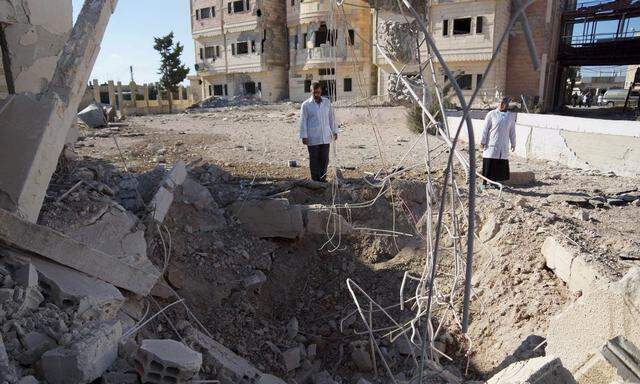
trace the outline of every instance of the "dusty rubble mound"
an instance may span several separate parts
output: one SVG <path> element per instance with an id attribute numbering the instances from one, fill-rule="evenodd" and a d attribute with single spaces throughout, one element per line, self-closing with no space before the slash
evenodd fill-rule
<path id="1" fill-rule="evenodd" d="M 408 234 L 423 224 L 427 198 L 423 181 L 394 178 L 391 189 L 382 192 L 369 180 L 345 179 L 337 191 L 331 185 L 300 180 L 261 180 L 234 176 L 213 163 L 175 163 L 170 169 L 162 165 L 140 172 L 124 172 L 106 161 L 79 157 L 66 149 L 52 179 L 37 227 L 10 215 L 2 218 L 34 234 L 30 243 L 16 233 L 0 227 L 3 245 L 0 249 L 0 316 L 1 320 L 0 379 L 9 383 L 90 383 L 187 382 L 191 380 L 218 380 L 224 383 L 390 383 L 383 360 L 399 383 L 411 383 L 420 359 L 420 346 L 383 333 L 375 335 L 380 348 L 376 354 L 347 287 L 347 278 L 355 282 L 398 320 L 410 321 L 415 314 L 410 307 L 398 308 L 399 286 L 406 271 L 419 275 L 427 252 L 423 240 L 409 236 L 380 236 L 382 230 Z M 597 376 L 633 378 L 633 368 L 611 356 L 634 356 L 638 333 L 624 325 L 566 355 L 562 329 L 579 313 L 586 317 L 600 295 L 615 295 L 609 307 L 632 300 L 638 272 L 630 271 L 625 283 L 614 283 L 628 268 L 594 276 L 606 286 L 589 291 L 583 286 L 583 268 L 565 277 L 548 239 L 558 227 L 566 231 L 573 221 L 560 219 L 562 209 L 572 209 L 564 200 L 552 196 L 542 201 L 524 198 L 498 199 L 486 194 L 479 212 L 479 250 L 476 258 L 471 327 L 467 336 L 460 334 L 455 316 L 445 306 L 435 310 L 442 329 L 433 345 L 441 354 L 426 360 L 423 376 L 433 383 L 459 383 L 496 376 L 488 382 L 540 382 L 554 378 L 552 382 L 588 382 Z M 461 267 L 445 256 L 438 277 L 439 293 L 451 289 L 449 275 Z M 332 202 L 355 204 L 372 200 L 367 209 L 334 212 Z M 572 291 L 583 294 L 569 314 L 550 321 L 575 295 Z M 529 242 L 518 246 L 513 240 L 521 233 L 530 233 Z M 385 328 L 385 317 L 375 311 L 370 320 Z M 453 248 L 457 240 L 444 236 L 444 250 Z M 633 321 L 640 317 L 632 310 L 618 316 Z M 101 262 L 97 265 L 77 262 L 78 257 Z M 52 237 L 59 246 L 46 246 Z M 545 355 L 545 339 L 552 353 Z M 561 256 L 575 251 L 566 247 Z"/>

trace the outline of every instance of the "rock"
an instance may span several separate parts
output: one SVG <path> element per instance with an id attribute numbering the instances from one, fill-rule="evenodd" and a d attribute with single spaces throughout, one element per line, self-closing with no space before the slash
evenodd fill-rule
<path id="1" fill-rule="evenodd" d="M 59 347 L 43 354 L 41 361 L 43 375 L 49 384 L 82 384 L 90 382 L 100 377 L 113 363 L 117 359 L 118 341 L 122 335 L 122 328 L 119 321 L 103 321 L 101 322 L 88 322 L 80 333 L 86 335 L 81 337 L 70 345 L 65 347 Z"/>
<path id="2" fill-rule="evenodd" d="M 622 206 L 627 204 L 627 202 L 621 199 L 615 198 L 608 198 L 607 200 L 607 204 L 611 206 Z"/>
<path id="3" fill-rule="evenodd" d="M 514 363 L 503 369 L 486 382 L 489 384 L 525 383 L 529 384 L 575 384 L 575 380 L 569 371 L 563 367 L 559 358 L 551 356 L 544 356 Z"/>
<path id="4" fill-rule="evenodd" d="M 34 287 L 38 287 L 38 275 L 36 270 L 34 266 L 30 263 L 29 263 L 17 269 L 13 277 L 16 283 L 21 286 L 25 288 Z"/>
<path id="5" fill-rule="evenodd" d="M 116 109 L 112 106 L 108 105 L 104 106 L 103 107 L 103 112 L 107 122 L 114 122 L 116 121 L 117 113 Z"/>
<path id="6" fill-rule="evenodd" d="M 578 369 L 574 375 L 578 383 L 636 383 L 640 382 L 640 372 L 638 363 L 640 360 L 640 350 L 628 340 L 621 336 L 612 339 L 599 349 L 591 354 L 589 360 Z"/>
<path id="7" fill-rule="evenodd" d="M 486 221 L 483 225 L 479 233 L 479 237 L 481 241 L 486 242 L 490 240 L 499 232 L 500 228 L 500 224 L 499 224 L 495 215 L 491 215 Z"/>
<path id="8" fill-rule="evenodd" d="M 175 191 L 178 186 L 183 184 L 187 176 L 186 166 L 183 161 L 179 161 L 174 164 L 172 169 L 166 177 L 164 178 L 150 203 L 150 210 L 152 219 L 158 223 L 162 223 L 173 201 Z"/>
<path id="9" fill-rule="evenodd" d="M 94 320 L 106 320 L 113 319 L 124 302 L 124 297 L 115 286 L 69 268 L 34 257 L 32 261 L 39 273 L 42 284 L 47 290 L 53 302 L 62 309 L 73 308 L 82 318 Z"/>
<path id="10" fill-rule="evenodd" d="M 25 349 L 16 359 L 23 365 L 30 365 L 38 361 L 43 354 L 49 350 L 57 347 L 57 342 L 42 332 L 30 332 L 21 339 L 22 344 Z"/>
<path id="11" fill-rule="evenodd" d="M 197 209 L 206 210 L 217 209 L 218 207 L 213 197 L 208 189 L 197 182 L 190 177 L 188 177 L 183 183 L 180 189 L 180 200 L 185 203 L 194 205 Z"/>
<path id="12" fill-rule="evenodd" d="M 296 347 L 288 349 L 281 354 L 283 362 L 286 372 L 289 372 L 299 367 L 301 363 L 301 352 L 299 347 Z"/>
<path id="13" fill-rule="evenodd" d="M 44 300 L 43 295 L 39 292 L 39 287 L 28 287 L 25 289 L 18 287 L 14 290 L 14 301 L 20 303 L 19 309 L 17 310 L 17 314 L 22 315 L 29 311 L 36 310 Z"/>
<path id="14" fill-rule="evenodd" d="M 17 384 L 39 384 L 39 381 L 33 376 L 25 376 L 18 381 Z"/>
<path id="15" fill-rule="evenodd" d="M 590 219 L 590 215 L 588 211 L 584 209 L 579 209 L 581 210 L 576 211 L 574 215 L 575 218 L 582 221 L 589 221 Z"/>
<path id="16" fill-rule="evenodd" d="M 15 368 L 11 364 L 8 357 L 3 339 L 0 332 L 0 383 L 9 382 L 13 383 L 16 379 Z"/>
<path id="17" fill-rule="evenodd" d="M 101 107 L 94 103 L 95 104 L 91 104 L 77 114 L 78 118 L 91 128 L 95 128 L 104 127 L 107 125 L 107 121 Z"/>
<path id="18" fill-rule="evenodd" d="M 333 211 L 329 207 L 319 204 L 314 205 L 305 205 L 301 206 L 305 231 L 305 233 L 323 235 L 335 233 L 346 234 L 350 233 L 352 230 L 352 226 L 345 220 L 343 216 Z"/>
<path id="19" fill-rule="evenodd" d="M 365 341 L 355 341 L 350 344 L 352 350 L 351 353 L 351 358 L 359 370 L 365 372 L 371 371 L 373 368 L 373 363 L 371 358 L 370 349 L 369 351 L 370 346 L 369 342 Z"/>
<path id="20" fill-rule="evenodd" d="M 292 339 L 293 339 L 298 335 L 299 329 L 299 323 L 297 319 L 298 318 L 293 317 L 287 324 L 286 328 L 286 332 L 287 338 Z"/>
<path id="21" fill-rule="evenodd" d="M 238 218 L 246 229 L 257 236 L 266 238 L 277 237 L 294 239 L 300 236 L 303 231 L 303 220 L 300 205 L 290 205 L 287 199 L 282 198 L 280 199 L 250 200 L 238 201 L 231 205 L 230 209 L 234 216 Z"/>
<path id="22" fill-rule="evenodd" d="M 312 378 L 312 383 L 315 384 L 335 384 L 335 382 L 332 377 L 330 373 L 325 370 L 320 372 L 313 375 Z"/>
<path id="23" fill-rule="evenodd" d="M 141 377 L 141 381 L 145 383 L 182 383 L 186 382 L 199 372 L 202 364 L 202 355 L 183 344 L 174 340 L 149 340 L 143 340 L 135 358 L 135 363 L 136 369 Z"/>
<path id="24" fill-rule="evenodd" d="M 245 289 L 249 289 L 253 290 L 258 289 L 267 281 L 267 277 L 261 270 L 255 270 L 251 275 L 244 278 L 243 281 L 243 285 Z"/>
<path id="25" fill-rule="evenodd" d="M 103 384 L 139 384 L 140 382 L 137 374 L 133 373 L 111 372 L 106 372 L 101 378 Z"/>
<path id="26" fill-rule="evenodd" d="M 594 351 L 616 336 L 623 336 L 636 346 L 640 345 L 640 312 L 636 309 L 640 307 L 640 268 L 631 268 L 620 281 L 597 285 L 566 308 L 558 315 L 551 319 L 547 336 L 548 343 L 546 353 L 560 358 L 567 369 L 573 372 L 585 364 Z"/>
<path id="27" fill-rule="evenodd" d="M 521 172 L 515 171 L 517 172 L 510 172 L 509 178 L 504 184 L 511 186 L 522 186 L 531 185 L 535 183 L 535 173 L 531 171 L 519 171 Z"/>
<path id="28" fill-rule="evenodd" d="M 581 194 L 553 194 L 545 198 L 550 203 L 558 203 L 565 202 L 572 205 L 584 206 L 588 206 L 589 195 Z"/>

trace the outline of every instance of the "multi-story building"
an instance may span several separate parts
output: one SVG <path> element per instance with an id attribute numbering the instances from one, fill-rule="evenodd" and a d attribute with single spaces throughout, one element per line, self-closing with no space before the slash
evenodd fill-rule
<path id="1" fill-rule="evenodd" d="M 215 95 L 229 97 L 241 95 L 255 95 L 267 101 L 276 101 L 285 98 L 287 94 L 287 69 L 288 63 L 285 26 L 286 18 L 285 4 L 283 0 L 190 0 L 192 32 L 195 44 L 197 74 L 190 77 L 191 87 L 196 92 L 193 97 L 200 99 Z"/>
<path id="2" fill-rule="evenodd" d="M 435 43 L 451 71 L 455 75 L 467 100 L 476 89 L 490 60 L 512 16 L 511 2 L 499 0 L 449 0 L 447 1 L 432 1 L 429 10 L 429 28 Z M 479 106 L 491 104 L 498 98 L 504 95 L 515 97 L 524 96 L 540 99 L 551 98 L 554 86 L 546 86 L 555 72 L 555 53 L 557 49 L 560 10 L 559 1 L 547 0 L 539 0 L 526 10 L 533 33 L 541 68 L 539 72 L 534 71 L 520 22 L 516 25 L 501 48 L 491 69 L 484 80 L 474 105 Z M 386 95 L 393 69 L 377 51 L 372 58 L 378 69 L 378 79 L 377 92 L 381 95 Z M 375 27 L 374 40 L 380 39 L 378 32 L 383 22 L 390 20 L 402 21 L 400 16 L 389 12 L 380 11 L 373 15 Z M 435 58 L 436 80 L 443 86 L 447 80 Z M 418 69 L 416 63 L 411 63 L 404 68 L 405 73 L 415 73 Z M 422 45 L 421 53 L 423 58 L 427 57 L 426 43 Z M 428 70 L 426 76 L 431 77 Z"/>
<path id="3" fill-rule="evenodd" d="M 323 86 L 324 93 L 335 99 L 356 99 L 366 97 L 375 93 L 375 70 L 371 61 L 371 47 L 368 40 L 371 35 L 372 27 L 369 6 L 367 2 L 360 0 L 353 0 L 339 8 L 333 0 L 287 0 L 287 21 L 289 49 L 289 96 L 291 100 L 300 101 L 308 98 L 312 82 L 319 81 Z"/>

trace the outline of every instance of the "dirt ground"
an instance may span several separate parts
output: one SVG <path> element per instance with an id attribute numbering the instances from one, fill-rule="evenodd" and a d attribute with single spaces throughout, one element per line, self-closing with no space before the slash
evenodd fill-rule
<path id="1" fill-rule="evenodd" d="M 470 379 L 488 377 L 513 361 L 542 354 L 549 319 L 577 297 L 546 266 L 539 248 L 549 235 L 578 245 L 613 276 L 621 276 L 629 267 L 640 264 L 640 204 L 598 204 L 594 198 L 605 199 L 638 191 L 640 180 L 587 170 L 570 169 L 552 162 L 527 162 L 513 157 L 511 171 L 528 170 L 535 172 L 536 182 L 529 186 L 480 192 L 477 203 L 478 233 L 484 224 L 494 219 L 499 224 L 489 237 L 476 242 L 471 325 L 466 337 L 455 331 L 459 313 L 447 309 L 448 276 L 462 266 L 451 257 L 454 240 L 445 235 L 437 280 L 442 295 L 436 313 L 449 333 L 444 349 L 454 360 L 449 369 Z M 343 238 L 336 252 L 328 252 L 322 235 L 295 242 L 255 240 L 234 230 L 201 237 L 192 229 L 195 212 L 176 207 L 168 224 L 177 246 L 168 271 L 183 275 L 198 270 L 192 279 L 183 279 L 181 292 L 211 326 L 216 338 L 262 369 L 284 375 L 273 349 L 292 347 L 292 341 L 281 341 L 288 321 L 294 316 L 298 317 L 303 343 L 313 342 L 321 346 L 323 368 L 350 378 L 354 365 L 345 364 L 345 349 L 364 329 L 360 326 L 349 334 L 339 332 L 336 325 L 354 308 L 345 283 L 350 276 L 383 305 L 397 304 L 401 279 L 406 270 L 419 275 L 426 259 L 425 243 L 414 238 L 395 241 L 363 231 Z M 308 177 L 306 151 L 297 137 L 297 106 L 293 104 L 272 105 L 208 110 L 177 115 L 129 117 L 121 127 L 82 131 L 84 138 L 76 144 L 76 152 L 87 159 L 101 159 L 134 172 L 145 172 L 163 163 L 170 164 L 179 159 L 196 164 L 215 164 L 231 176 L 225 182 L 205 183 L 221 208 L 239 198 L 271 196 L 281 183 Z M 345 177 L 336 194 L 330 189 L 291 188 L 283 196 L 296 204 L 331 204 L 336 197 L 342 202 L 359 203 L 375 197 L 377 190 L 362 178 L 382 168 L 387 171 L 401 164 L 408 170 L 393 181 L 398 188 L 397 196 L 386 194 L 371 208 L 353 211 L 350 220 L 361 227 L 410 232 L 426 206 L 423 194 L 425 141 L 406 128 L 404 108 L 337 109 L 337 120 L 344 126 L 336 147 L 337 161 Z M 226 286 L 250 272 L 253 267 L 269 271 L 269 281 L 259 297 L 245 298 L 247 294 L 210 288 Z M 440 139 L 429 137 L 433 170 L 442 169 L 448 152 Z M 456 179 L 464 199 L 466 191 L 464 174 L 458 170 Z M 442 181 L 442 171 L 435 171 L 436 188 Z M 287 161 L 295 160 L 300 166 L 288 167 Z M 464 218 L 464 209 L 458 208 L 459 219 Z M 405 320 L 409 312 L 396 314 Z M 460 296 L 452 299 L 459 306 Z"/>

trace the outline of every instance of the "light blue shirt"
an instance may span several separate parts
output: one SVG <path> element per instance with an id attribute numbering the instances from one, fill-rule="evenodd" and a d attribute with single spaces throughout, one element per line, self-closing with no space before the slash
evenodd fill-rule
<path id="1" fill-rule="evenodd" d="M 509 159 L 509 142 L 514 148 L 516 144 L 515 115 L 508 111 L 502 112 L 498 108 L 488 113 L 484 121 L 484 125 L 481 142 L 485 147 L 483 154 L 483 158 L 501 159 Z"/>
<path id="2" fill-rule="evenodd" d="M 333 110 L 329 98 L 321 97 L 321 103 L 318 103 L 311 97 L 301 104 L 300 139 L 308 138 L 308 145 L 330 144 L 332 141 L 332 135 L 340 132 L 335 121 Z"/>

